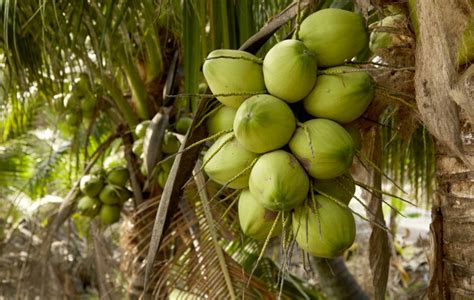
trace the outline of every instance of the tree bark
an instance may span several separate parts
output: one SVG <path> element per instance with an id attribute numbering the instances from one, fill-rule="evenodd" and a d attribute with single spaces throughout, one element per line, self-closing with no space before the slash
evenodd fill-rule
<path id="1" fill-rule="evenodd" d="M 445 147 L 439 146 L 437 150 L 437 181 L 438 187 L 432 208 L 431 241 L 431 254 L 429 258 L 430 266 L 430 286 L 428 294 L 430 299 L 474 299 L 474 176 L 474 172 L 466 166 L 450 151 Z M 473 130 L 472 125 L 464 121 L 461 127 L 463 132 L 463 144 L 466 156 L 470 161 L 474 163 L 474 139 L 472 135 Z"/>

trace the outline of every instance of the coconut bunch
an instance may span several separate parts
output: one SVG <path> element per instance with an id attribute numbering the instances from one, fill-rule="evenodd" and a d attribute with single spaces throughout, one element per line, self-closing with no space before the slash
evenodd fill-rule
<path id="1" fill-rule="evenodd" d="M 82 215 L 93 218 L 97 216 L 102 223 L 108 225 L 117 222 L 120 218 L 120 213 L 124 204 L 133 194 L 127 187 L 129 179 L 129 173 L 127 167 L 116 165 L 107 169 L 102 169 L 94 173 L 83 176 L 80 181 L 80 188 L 82 195 L 77 205 L 77 211 Z"/>
<path id="2" fill-rule="evenodd" d="M 299 32 L 294 39 L 281 41 L 270 49 L 263 60 L 245 51 L 223 49 L 215 50 L 209 54 L 203 66 L 203 73 L 212 92 L 223 105 L 209 116 L 206 122 L 209 133 L 219 137 L 208 149 L 203 158 L 204 170 L 210 179 L 228 188 L 240 190 L 238 209 L 240 223 L 243 233 L 258 240 L 265 240 L 281 233 L 285 224 L 291 223 L 290 228 L 299 246 L 312 255 L 327 258 L 339 256 L 353 243 L 355 236 L 355 221 L 347 205 L 355 193 L 354 182 L 349 172 L 355 153 L 360 147 L 360 133 L 352 123 L 364 113 L 374 97 L 374 82 L 366 71 L 343 65 L 368 46 L 368 34 L 363 17 L 355 13 L 338 9 L 324 9 L 310 15 L 301 24 Z"/>
<path id="3" fill-rule="evenodd" d="M 156 176 L 158 185 L 162 188 L 164 188 L 172 166 L 174 161 L 174 157 L 182 144 L 178 138 L 178 134 L 185 134 L 193 120 L 189 117 L 185 116 L 178 119 L 174 125 L 174 130 L 177 132 L 171 131 L 171 127 L 165 130 L 161 143 L 160 151 L 162 155 L 162 159 L 159 163 L 159 168 Z M 138 124 L 135 128 L 135 134 L 137 137 L 133 144 L 132 150 L 136 157 L 143 161 L 144 150 L 143 152 L 144 141 L 147 129 L 151 122 L 149 119 Z M 143 175 L 147 176 L 145 165 L 141 163 Z"/>

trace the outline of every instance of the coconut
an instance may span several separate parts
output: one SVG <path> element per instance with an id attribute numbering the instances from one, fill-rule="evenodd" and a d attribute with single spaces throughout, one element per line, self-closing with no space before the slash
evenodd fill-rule
<path id="1" fill-rule="evenodd" d="M 102 190 L 99 195 L 99 200 L 105 204 L 117 204 L 122 202 L 123 198 L 121 194 L 121 187 L 115 185 L 107 184 Z"/>
<path id="2" fill-rule="evenodd" d="M 329 67 L 339 65 L 355 56 L 367 46 L 368 42 L 368 35 L 363 16 L 356 13 L 340 9 L 330 8 L 317 11 L 306 18 L 301 24 L 299 34 L 299 38 L 309 50 L 315 53 L 317 61 L 318 67 Z"/>
<path id="3" fill-rule="evenodd" d="M 242 191 L 239 198 L 238 207 L 238 215 L 241 228 L 244 234 L 257 240 L 266 240 L 274 223 L 277 222 L 270 237 L 274 237 L 280 234 L 282 229 L 282 224 L 281 219 L 277 220 L 277 213 L 266 209 L 254 198 L 248 189 Z"/>
<path id="4" fill-rule="evenodd" d="M 316 58 L 314 54 L 306 48 L 304 44 L 300 41 L 294 40 L 283 40 L 269 50 L 263 62 L 263 71 L 265 84 L 269 93 L 289 103 L 297 102 L 307 96 L 313 88 L 316 81 L 317 71 Z"/>
<path id="5" fill-rule="evenodd" d="M 231 107 L 223 106 L 213 113 L 207 118 L 206 124 L 208 131 L 209 135 L 213 135 L 218 133 L 222 131 L 233 130 L 233 124 L 235 116 L 237 109 Z"/>
<path id="6" fill-rule="evenodd" d="M 163 137 L 162 143 L 161 146 L 161 151 L 166 154 L 172 154 L 177 153 L 179 149 L 181 144 L 175 134 L 169 131 L 166 131 Z"/>
<path id="7" fill-rule="evenodd" d="M 120 188 L 119 191 L 119 196 L 120 200 L 119 204 L 122 205 L 129 199 L 130 199 L 133 195 L 132 191 L 131 191 L 126 188 Z"/>
<path id="8" fill-rule="evenodd" d="M 125 186 L 130 176 L 129 172 L 127 168 L 122 166 L 116 166 L 111 169 L 107 172 L 106 181 L 111 184 L 119 186 Z"/>
<path id="9" fill-rule="evenodd" d="M 353 141 L 354 146 L 355 150 L 360 151 L 362 148 L 362 138 L 361 133 L 358 127 L 353 123 L 348 123 L 350 124 L 346 124 L 343 126 L 350 135 Z"/>
<path id="10" fill-rule="evenodd" d="M 298 128 L 295 133 L 289 144 L 291 151 L 298 159 L 309 174 L 316 179 L 330 179 L 342 175 L 351 166 L 354 153 L 354 147 L 352 139 L 348 132 L 340 125 L 333 121 L 325 119 L 313 119 L 304 123 L 302 127 Z"/>
<path id="11" fill-rule="evenodd" d="M 243 94 L 248 93 L 250 94 L 261 93 L 265 91 L 265 86 L 262 69 L 261 60 L 255 56 L 245 51 L 226 49 L 220 49 L 211 51 L 203 65 L 203 73 L 213 94 Z M 223 104 L 237 109 L 240 105 L 249 95 L 230 95 L 228 96 L 217 96 L 216 98 Z"/>
<path id="12" fill-rule="evenodd" d="M 372 52 L 377 53 L 378 50 L 391 48 L 399 42 L 401 37 L 400 33 L 396 33 L 397 28 L 403 28 L 406 18 L 403 14 L 398 14 L 396 15 L 388 16 L 379 21 L 372 24 L 371 27 L 373 26 L 376 29 L 371 32 L 370 36 L 369 47 Z M 382 27 L 393 28 L 393 31 L 383 30 L 378 30 L 377 27 Z"/>
<path id="13" fill-rule="evenodd" d="M 264 94 L 254 96 L 246 100 L 238 109 L 234 120 L 233 127 L 237 140 L 248 150 L 257 153 L 263 153 L 277 149 L 288 143 L 296 127 L 296 120 L 289 106 L 283 101 L 273 96 Z"/>
<path id="14" fill-rule="evenodd" d="M 253 196 L 261 205 L 270 210 L 275 211 L 279 211 L 292 209 L 300 205 L 307 196 L 309 188 L 309 179 L 303 168 L 292 154 L 282 150 L 277 150 L 272 152 L 262 155 L 257 161 L 251 171 L 249 179 L 249 189 Z"/>
<path id="15" fill-rule="evenodd" d="M 310 114 L 316 117 L 327 118 L 342 123 L 348 123 L 360 117 L 365 111 L 371 102 L 374 96 L 375 85 L 372 79 L 368 73 L 351 67 L 337 67 L 326 70 L 327 74 L 321 75 L 317 79 L 315 87 L 303 102 L 305 110 Z"/>
<path id="16" fill-rule="evenodd" d="M 356 189 L 354 181 L 352 177 L 349 173 L 343 175 L 332 179 L 325 179 L 314 180 L 313 187 L 316 192 L 333 200 L 335 199 L 347 205 L 355 194 L 355 189 Z"/>
<path id="17" fill-rule="evenodd" d="M 228 133 L 219 138 L 208 150 L 204 156 L 203 161 L 204 165 L 204 169 L 208 176 L 214 181 L 222 185 L 227 184 L 228 187 L 236 189 L 242 189 L 247 187 L 250 170 L 243 171 L 249 167 L 257 155 L 245 149 L 237 140 L 232 133 Z M 235 179 L 233 181 L 229 182 L 231 179 Z"/>
<path id="18" fill-rule="evenodd" d="M 99 212 L 101 207 L 101 203 L 95 198 L 93 198 L 88 196 L 84 196 L 79 200 L 77 205 L 77 209 L 79 213 L 85 216 L 93 217 L 97 215 Z"/>
<path id="19" fill-rule="evenodd" d="M 86 175 L 81 178 L 80 183 L 80 189 L 82 193 L 90 197 L 94 197 L 98 195 L 102 189 L 104 184 L 103 180 L 99 176 L 95 175 Z"/>
<path id="20" fill-rule="evenodd" d="M 144 138 L 146 134 L 146 131 L 148 127 L 151 123 L 151 120 L 146 120 L 138 124 L 135 128 L 135 132 L 136 136 L 140 139 L 140 138 Z"/>
<path id="21" fill-rule="evenodd" d="M 192 123 L 192 118 L 188 117 L 182 117 L 178 119 L 175 126 L 176 132 L 182 134 L 186 134 Z"/>
<path id="22" fill-rule="evenodd" d="M 102 205 L 101 209 L 100 210 L 99 218 L 101 222 L 102 223 L 107 225 L 112 224 L 116 222 L 120 219 L 120 213 L 121 209 L 120 206 L 116 205 Z"/>
<path id="23" fill-rule="evenodd" d="M 164 188 L 166 183 L 169 176 L 169 172 L 163 170 L 161 171 L 160 171 L 157 177 L 157 181 L 160 187 L 163 188 Z"/>
<path id="24" fill-rule="evenodd" d="M 321 195 L 317 195 L 316 200 L 317 210 L 306 205 L 296 208 L 292 216 L 292 226 L 296 241 L 301 248 L 310 254 L 314 256 L 326 258 L 334 258 L 343 254 L 345 250 L 349 248 L 354 241 L 356 232 L 355 220 L 349 209 L 338 205 L 337 203 Z"/>
<path id="25" fill-rule="evenodd" d="M 132 151 L 137 157 L 141 157 L 143 155 L 144 141 L 143 139 L 137 139 L 139 140 L 135 140 L 133 144 Z"/>
<path id="26" fill-rule="evenodd" d="M 171 169 L 174 162 L 175 157 L 173 157 L 169 158 L 169 156 L 164 158 L 163 159 L 161 164 L 160 162 L 160 166 L 162 170 L 169 173 Z"/>

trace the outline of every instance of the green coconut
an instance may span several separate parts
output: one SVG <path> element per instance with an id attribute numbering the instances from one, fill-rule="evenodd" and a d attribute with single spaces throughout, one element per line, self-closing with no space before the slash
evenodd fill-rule
<path id="1" fill-rule="evenodd" d="M 317 71 L 316 56 L 310 51 L 309 51 L 301 41 L 293 40 L 285 40 L 280 42 L 270 49 L 264 59 L 263 64 L 263 71 L 266 88 L 270 94 L 290 103 L 296 102 L 308 95 L 313 88 L 316 81 Z"/>
<path id="2" fill-rule="evenodd" d="M 112 204 L 118 204 L 122 202 L 123 202 L 123 196 L 121 195 L 122 189 L 121 187 L 114 185 L 108 184 L 103 188 L 99 195 L 99 198 L 102 203 L 111 205 Z"/>
<path id="3" fill-rule="evenodd" d="M 190 117 L 182 117 L 178 119 L 175 126 L 176 132 L 182 134 L 186 134 L 192 123 L 193 119 Z"/>
<path id="4" fill-rule="evenodd" d="M 213 135 L 218 133 L 222 131 L 233 130 L 233 124 L 237 109 L 231 107 L 223 106 L 209 116 L 206 121 L 206 124 L 209 135 Z"/>
<path id="5" fill-rule="evenodd" d="M 301 24 L 299 34 L 299 38 L 309 50 L 313 52 L 316 56 L 318 67 L 329 67 L 343 64 L 346 60 L 350 60 L 365 48 L 368 43 L 368 35 L 363 16 L 356 13 L 340 9 L 329 8 L 317 11 L 306 18 Z"/>
<path id="6" fill-rule="evenodd" d="M 257 161 L 251 171 L 249 179 L 249 189 L 255 199 L 264 207 L 272 211 L 280 211 L 292 209 L 300 205 L 306 199 L 309 189 L 309 179 L 303 168 L 292 154 L 282 150 L 277 150 L 262 155 Z"/>
<path id="7" fill-rule="evenodd" d="M 353 141 L 355 150 L 360 151 L 362 148 L 362 138 L 360 130 L 354 123 L 348 123 L 350 124 L 346 124 L 343 126 L 350 135 Z"/>
<path id="8" fill-rule="evenodd" d="M 326 70 L 327 74 L 321 75 L 317 79 L 315 87 L 303 102 L 305 110 L 310 114 L 316 117 L 331 119 L 340 123 L 348 123 L 360 117 L 365 111 L 373 99 L 375 90 L 375 85 L 372 79 L 368 73 L 351 67 L 337 67 Z"/>
<path id="9" fill-rule="evenodd" d="M 102 189 L 104 184 L 104 183 L 101 177 L 96 175 L 86 175 L 81 178 L 80 183 L 80 189 L 82 193 L 90 197 L 94 197 L 98 195 Z"/>
<path id="10" fill-rule="evenodd" d="M 401 35 L 398 33 L 396 33 L 397 28 L 404 26 L 403 24 L 406 22 L 406 17 L 402 14 L 398 14 L 396 15 L 388 16 L 377 22 L 373 23 L 371 27 L 375 28 L 370 35 L 369 47 L 372 52 L 377 53 L 378 50 L 391 48 L 397 44 L 397 40 L 399 40 Z M 378 27 L 382 27 L 391 28 L 393 31 L 383 29 L 379 31 Z"/>
<path id="11" fill-rule="evenodd" d="M 133 144 L 132 151 L 137 157 L 141 157 L 143 153 L 144 144 L 144 140 L 142 139 L 137 139 L 139 140 L 135 140 Z"/>
<path id="12" fill-rule="evenodd" d="M 248 169 L 252 162 L 258 155 L 245 149 L 231 133 L 229 133 L 220 137 L 208 150 L 204 156 L 203 160 L 204 166 L 204 170 L 212 180 L 222 185 L 227 184 L 228 187 L 236 189 L 242 189 L 247 187 L 250 169 L 243 172 L 246 169 Z M 229 181 L 233 179 L 230 183 Z"/>
<path id="13" fill-rule="evenodd" d="M 238 109 L 234 120 L 233 127 L 234 132 L 237 139 L 247 150 L 257 153 L 263 153 L 277 149 L 287 144 L 296 128 L 296 120 L 289 106 L 283 101 L 271 95 L 262 94 L 254 96 L 246 100 Z"/>
<path id="14" fill-rule="evenodd" d="M 325 119 L 313 119 L 304 123 L 302 127 L 298 128 L 295 133 L 289 144 L 291 151 L 298 159 L 309 174 L 316 179 L 330 179 L 341 175 L 348 170 L 352 163 L 354 152 L 354 147 L 352 139 L 348 132 L 340 125 L 333 121 Z"/>
<path id="15" fill-rule="evenodd" d="M 317 210 L 306 205 L 296 208 L 292 216 L 292 222 L 293 232 L 297 242 L 300 247 L 313 256 L 327 258 L 334 258 L 343 254 L 353 243 L 355 239 L 356 229 L 355 221 L 353 216 L 349 209 L 341 206 L 335 202 L 321 195 L 317 195 L 316 200 Z"/>
<path id="16" fill-rule="evenodd" d="M 355 194 L 355 189 L 356 189 L 354 181 L 352 177 L 349 173 L 343 175 L 332 179 L 324 179 L 314 180 L 313 184 L 313 188 L 316 192 L 333 200 L 335 199 L 347 205 Z"/>
<path id="17" fill-rule="evenodd" d="M 157 177 L 157 181 L 160 187 L 163 188 L 164 188 L 166 183 L 169 176 L 169 172 L 163 170 L 161 171 L 160 171 Z"/>
<path id="18" fill-rule="evenodd" d="M 226 49 L 219 49 L 211 52 L 203 65 L 203 73 L 213 94 L 243 94 L 248 93 L 250 94 L 261 93 L 265 91 L 265 86 L 262 69 L 262 63 L 260 59 L 253 55 L 245 51 Z M 250 95 L 233 95 L 231 96 L 217 96 L 216 98 L 223 104 L 237 109 L 240 105 Z"/>
<path id="19" fill-rule="evenodd" d="M 471 15 L 465 30 L 460 40 L 458 45 L 457 56 L 457 61 L 458 65 L 463 65 L 473 60 L 474 60 L 474 15 Z M 408 6 L 412 25 L 414 29 L 416 36 L 419 36 L 419 23 L 416 10 L 416 0 L 408 0 Z"/>
<path id="20" fill-rule="evenodd" d="M 277 219 L 277 213 L 266 209 L 254 198 L 248 189 L 241 192 L 238 202 L 238 215 L 241 229 L 245 235 L 258 240 L 266 240 L 269 235 L 274 222 L 277 222 L 270 237 L 278 236 L 282 230 L 282 224 L 281 219 Z"/>
<path id="21" fill-rule="evenodd" d="M 110 225 L 116 222 L 120 219 L 120 213 L 121 209 L 120 206 L 116 205 L 109 205 L 103 204 L 100 210 L 99 217 L 99 218 L 102 224 Z"/>
<path id="22" fill-rule="evenodd" d="M 160 163 L 160 166 L 162 170 L 169 173 L 171 169 L 174 162 L 175 157 L 170 157 L 172 158 L 166 157 L 164 157 L 162 161 L 164 162 Z"/>
<path id="23" fill-rule="evenodd" d="M 122 166 L 117 166 L 115 167 L 114 167 L 108 171 L 106 177 L 106 181 L 111 184 L 124 187 L 128 181 L 130 176 L 129 172 L 127 168 Z"/>
<path id="24" fill-rule="evenodd" d="M 95 198 L 90 197 L 88 196 L 84 196 L 79 200 L 77 205 L 77 209 L 79 213 L 85 216 L 92 217 L 96 216 L 99 212 L 101 207 L 101 202 Z"/>
<path id="25" fill-rule="evenodd" d="M 147 129 L 151 122 L 151 120 L 146 120 L 138 124 L 135 128 L 135 133 L 138 138 L 141 139 L 145 137 Z"/>
<path id="26" fill-rule="evenodd" d="M 175 134 L 169 131 L 166 131 L 163 137 L 162 143 L 161 146 L 161 151 L 166 154 L 172 154 L 177 153 L 179 149 L 181 144 Z"/>

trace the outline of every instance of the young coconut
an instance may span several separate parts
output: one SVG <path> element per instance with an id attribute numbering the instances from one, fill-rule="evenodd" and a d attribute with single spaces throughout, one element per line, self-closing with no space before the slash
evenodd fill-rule
<path id="1" fill-rule="evenodd" d="M 355 194 L 355 189 L 356 189 L 354 181 L 350 173 L 345 173 L 344 175 L 331 179 L 321 179 L 313 181 L 313 188 L 317 193 L 329 198 L 333 201 L 335 199 L 347 205 Z"/>
<path id="2" fill-rule="evenodd" d="M 228 187 L 236 189 L 242 189 L 247 187 L 250 171 L 250 166 L 252 162 L 257 156 L 257 154 L 250 152 L 243 147 L 233 135 L 233 133 L 229 133 L 220 137 L 208 150 L 204 156 L 203 160 L 204 166 L 204 170 L 212 180 L 222 185 L 227 184 Z M 248 169 L 244 173 L 244 169 Z"/>
<path id="3" fill-rule="evenodd" d="M 347 60 L 355 56 L 368 45 L 368 35 L 363 16 L 356 13 L 340 9 L 329 8 L 317 11 L 306 18 L 301 24 L 299 33 L 299 37 L 306 47 L 316 55 L 318 67 L 329 67 L 343 64 Z"/>
<path id="4" fill-rule="evenodd" d="M 114 204 L 118 204 L 122 202 L 121 189 L 119 186 L 108 184 L 102 190 L 99 195 L 99 200 L 105 204 L 110 204 L 108 205 Z"/>
<path id="5" fill-rule="evenodd" d="M 316 58 L 314 54 L 306 48 L 304 44 L 300 41 L 294 40 L 285 40 L 280 42 L 270 49 L 264 59 L 263 64 L 263 72 L 266 87 L 269 93 L 278 98 L 290 103 L 296 102 L 306 97 L 313 88 L 316 81 L 317 71 Z"/>
<path id="6" fill-rule="evenodd" d="M 352 164 L 354 153 L 354 147 L 352 139 L 348 132 L 340 125 L 333 121 L 325 119 L 313 119 L 304 123 L 302 127 L 298 128 L 295 133 L 289 144 L 291 151 L 298 159 L 309 174 L 316 179 L 330 179 L 342 175 Z"/>
<path id="7" fill-rule="evenodd" d="M 241 94 L 250 93 L 248 94 L 263 93 L 265 90 L 265 85 L 262 70 L 261 60 L 255 56 L 247 52 L 239 50 L 222 49 L 211 51 L 203 65 L 203 73 L 213 94 Z M 217 96 L 216 98 L 223 104 L 237 109 L 240 105 L 250 95 L 230 95 L 228 96 Z"/>
<path id="8" fill-rule="evenodd" d="M 193 120 L 191 117 L 186 116 L 184 117 L 180 117 L 176 123 L 175 128 L 177 133 L 184 134 L 186 134 L 188 130 L 191 125 Z"/>
<path id="9" fill-rule="evenodd" d="M 80 189 L 82 193 L 90 197 L 94 197 L 98 195 L 102 189 L 104 184 L 104 183 L 100 176 L 94 175 L 86 175 L 81 178 L 80 183 Z"/>
<path id="10" fill-rule="evenodd" d="M 139 140 L 135 140 L 133 144 L 132 151 L 136 156 L 140 158 L 143 154 L 144 139 L 137 139 Z"/>
<path id="11" fill-rule="evenodd" d="M 146 133 L 146 131 L 151 122 L 151 120 L 146 120 L 138 124 L 135 128 L 135 132 L 136 136 L 140 139 L 142 139 L 145 137 Z"/>
<path id="12" fill-rule="evenodd" d="M 345 250 L 351 246 L 355 239 L 356 229 L 354 217 L 348 208 L 340 206 L 335 202 L 321 195 L 316 195 L 316 201 L 317 209 L 307 205 L 301 206 L 295 209 L 292 216 L 292 221 L 293 233 L 299 246 L 308 253 L 314 256 L 326 258 L 334 258 L 343 254 Z M 311 206 L 311 200 L 308 200 Z"/>
<path id="13" fill-rule="evenodd" d="M 273 96 L 263 94 L 254 96 L 246 100 L 238 109 L 235 117 L 233 127 L 236 138 L 246 149 L 255 153 L 263 153 L 277 149 L 287 144 L 296 128 L 296 120 L 293 113 L 287 104 L 283 101 Z"/>
<path id="14" fill-rule="evenodd" d="M 309 179 L 304 170 L 295 157 L 286 151 L 281 150 L 277 150 L 262 155 L 256 162 L 251 171 L 249 181 L 249 189 L 255 199 L 264 207 L 272 211 L 282 211 L 292 209 L 300 205 L 306 199 L 309 188 Z"/>
<path id="15" fill-rule="evenodd" d="M 349 123 L 360 117 L 365 111 L 373 99 L 375 90 L 375 85 L 372 79 L 368 73 L 351 67 L 338 67 L 325 70 L 327 74 L 318 76 L 315 87 L 311 92 L 303 101 L 305 110 L 310 114 L 316 117 L 331 119 L 340 123 Z"/>
<path id="16" fill-rule="evenodd" d="M 169 171 L 161 170 L 158 175 L 157 177 L 157 181 L 160 187 L 163 188 L 164 188 L 166 183 L 169 176 Z"/>
<path id="17" fill-rule="evenodd" d="M 130 176 L 129 172 L 127 168 L 122 166 L 116 166 L 111 169 L 107 172 L 106 181 L 111 184 L 114 185 L 121 186 L 121 187 L 125 186 L 128 181 Z"/>
<path id="18" fill-rule="evenodd" d="M 99 218 L 102 224 L 108 225 L 112 224 L 116 222 L 120 219 L 120 212 L 121 210 L 120 206 L 116 205 L 111 205 L 103 204 L 100 210 L 99 217 Z"/>
<path id="19" fill-rule="evenodd" d="M 382 50 L 391 48 L 398 44 L 402 43 L 402 39 L 406 38 L 403 34 L 397 33 L 397 29 L 403 28 L 407 22 L 406 16 L 402 14 L 398 14 L 396 15 L 388 16 L 379 21 L 372 24 L 371 27 L 373 29 L 370 35 L 369 47 L 372 52 L 376 53 Z M 383 28 L 388 28 L 388 30 L 384 30 Z M 383 29 L 378 29 L 381 27 Z"/>
<path id="20" fill-rule="evenodd" d="M 239 197 L 238 208 L 238 215 L 241 229 L 245 235 L 257 240 L 266 240 L 274 223 L 277 222 L 270 237 L 278 236 L 282 230 L 282 225 L 281 218 L 277 220 L 277 213 L 266 209 L 254 198 L 248 189 L 242 191 Z"/>
<path id="21" fill-rule="evenodd" d="M 231 107 L 223 106 L 209 116 L 206 121 L 206 125 L 208 130 L 209 135 L 213 135 L 223 131 L 232 130 L 233 128 L 233 124 L 237 109 Z"/>
<path id="22" fill-rule="evenodd" d="M 94 198 L 88 196 L 84 196 L 79 200 L 77 205 L 77 209 L 79 213 L 85 216 L 92 217 L 96 216 L 99 212 L 101 207 L 101 202 Z"/>
<path id="23" fill-rule="evenodd" d="M 175 134 L 169 131 L 166 131 L 163 137 L 163 140 L 161 146 L 161 151 L 166 154 L 172 154 L 177 153 L 179 149 L 181 144 Z"/>

